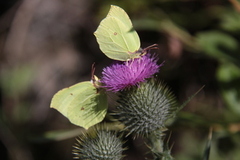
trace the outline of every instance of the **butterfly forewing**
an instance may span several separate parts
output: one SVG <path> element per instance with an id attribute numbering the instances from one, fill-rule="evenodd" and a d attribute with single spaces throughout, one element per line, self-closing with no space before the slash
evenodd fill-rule
<path id="1" fill-rule="evenodd" d="M 113 5 L 112 4 L 109 12 L 107 16 L 107 17 L 111 17 L 110 16 L 115 18 L 117 19 L 127 26 L 131 26 L 132 29 L 133 27 L 132 23 L 129 17 L 125 11 L 121 8 L 117 6 Z"/>
<path id="2" fill-rule="evenodd" d="M 124 10 L 116 6 L 111 6 L 111 8 L 106 18 L 102 20 L 99 26 L 95 32 L 95 35 L 99 44 L 100 48 L 104 54 L 110 58 L 115 60 L 126 61 L 130 59 L 135 58 L 139 56 L 139 55 L 140 54 L 135 52 L 138 51 L 140 47 L 140 41 L 139 37 L 137 33 L 133 28 L 132 24 L 128 16 Z"/>

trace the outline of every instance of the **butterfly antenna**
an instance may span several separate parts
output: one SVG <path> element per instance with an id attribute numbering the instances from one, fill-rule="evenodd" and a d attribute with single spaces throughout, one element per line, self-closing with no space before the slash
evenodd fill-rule
<path id="1" fill-rule="evenodd" d="M 92 65 L 91 70 L 91 79 L 94 83 L 95 79 L 94 77 L 95 69 L 95 61 Z"/>
<path id="2" fill-rule="evenodd" d="M 145 48 L 144 48 L 142 52 L 144 56 L 146 54 L 148 50 L 157 49 L 159 49 L 158 44 L 154 44 L 149 46 Z"/>
<path id="3" fill-rule="evenodd" d="M 91 82 L 96 89 L 96 93 L 100 92 L 99 91 L 98 87 L 99 89 L 98 78 L 94 75 L 95 71 L 95 61 L 92 65 L 91 74 Z"/>
<path id="4" fill-rule="evenodd" d="M 98 88 L 96 76 L 94 75 L 95 71 L 95 61 L 92 65 L 91 74 L 91 81 L 96 89 L 97 88 Z"/>

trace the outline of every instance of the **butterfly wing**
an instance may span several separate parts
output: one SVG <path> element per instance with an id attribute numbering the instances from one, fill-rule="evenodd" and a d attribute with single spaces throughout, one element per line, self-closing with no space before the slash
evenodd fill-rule
<path id="1" fill-rule="evenodd" d="M 106 114 L 107 108 L 107 99 L 106 94 L 102 92 L 98 92 L 96 87 L 95 89 L 94 85 L 89 81 L 84 81 L 86 82 L 82 82 L 61 90 L 54 95 L 51 102 L 50 107 L 56 109 L 66 117 L 68 118 L 70 122 L 76 125 L 83 127 L 87 129 L 92 126 L 102 121 L 104 118 Z"/>
<path id="2" fill-rule="evenodd" d="M 112 59 L 116 60 L 125 61 L 134 58 L 139 57 L 139 53 L 134 53 L 139 50 L 140 46 L 140 41 L 139 37 L 137 33 L 133 28 L 132 24 L 128 16 L 124 10 L 116 6 L 111 6 L 111 8 L 106 18 L 102 20 L 99 26 L 95 32 L 94 34 L 96 37 L 99 44 L 100 48 L 105 55 Z"/>
<path id="3" fill-rule="evenodd" d="M 133 27 L 132 23 L 129 17 L 125 11 L 121 8 L 117 6 L 113 5 L 111 5 L 111 7 L 107 16 L 108 17 L 113 17 L 120 20 L 121 22 L 127 26 L 129 26 Z"/>

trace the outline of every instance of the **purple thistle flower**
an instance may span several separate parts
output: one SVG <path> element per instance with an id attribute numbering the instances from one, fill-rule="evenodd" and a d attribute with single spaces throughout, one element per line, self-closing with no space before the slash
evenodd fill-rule
<path id="1" fill-rule="evenodd" d="M 117 92 L 129 87 L 137 85 L 141 82 L 145 81 L 146 78 L 150 78 L 154 74 L 158 72 L 160 67 L 164 64 L 163 63 L 159 65 L 157 64 L 157 60 L 159 60 L 155 57 L 151 57 L 150 53 L 143 56 L 143 57 L 124 62 L 122 62 L 118 61 L 111 65 L 103 69 L 101 83 L 103 83 L 103 87 L 110 91 Z"/>

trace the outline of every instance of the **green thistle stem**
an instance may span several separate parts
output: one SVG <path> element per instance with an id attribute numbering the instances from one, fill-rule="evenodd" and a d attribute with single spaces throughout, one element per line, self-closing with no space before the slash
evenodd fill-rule
<path id="1" fill-rule="evenodd" d="M 154 160 L 162 160 L 163 156 L 164 148 L 162 137 L 162 131 L 158 130 L 155 130 L 157 131 L 151 133 L 148 138 L 149 144 L 149 146 L 153 154 L 154 158 Z"/>

